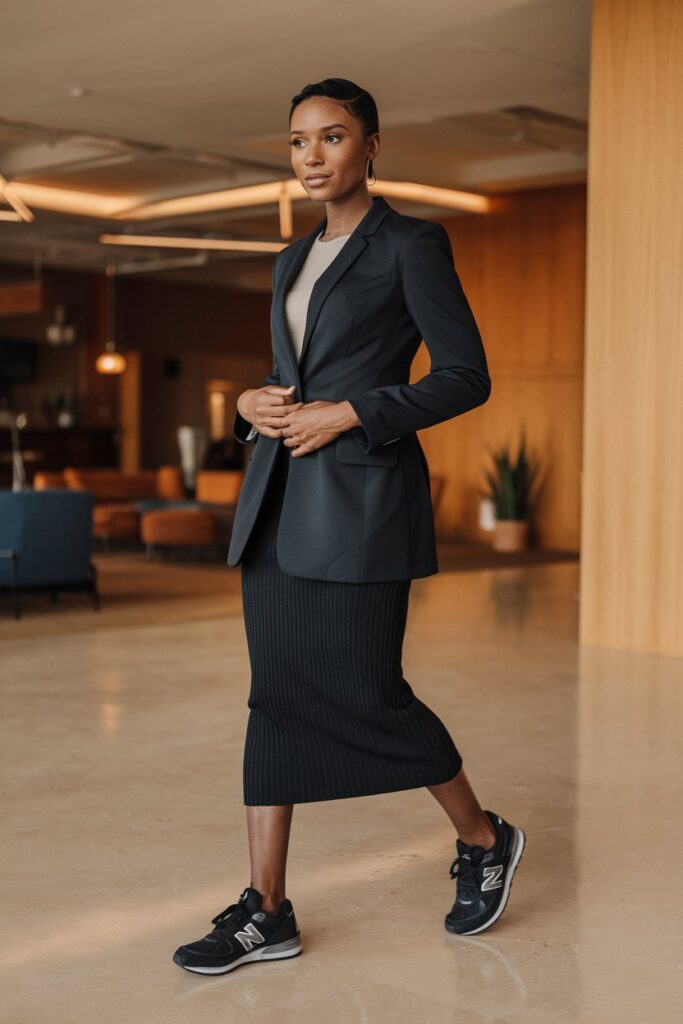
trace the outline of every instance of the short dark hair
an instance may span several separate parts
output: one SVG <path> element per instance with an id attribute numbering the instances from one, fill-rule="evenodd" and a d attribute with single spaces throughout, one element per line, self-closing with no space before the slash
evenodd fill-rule
<path id="1" fill-rule="evenodd" d="M 341 78 L 328 78 L 319 82 L 306 85 L 298 94 L 293 97 L 289 117 L 290 124 L 293 111 L 301 102 L 313 96 L 321 96 L 330 98 L 340 102 L 350 114 L 361 123 L 364 135 L 367 136 L 379 131 L 379 124 L 377 107 L 373 96 L 366 90 L 349 80 Z M 374 176 L 371 159 L 368 165 L 368 177 Z"/>

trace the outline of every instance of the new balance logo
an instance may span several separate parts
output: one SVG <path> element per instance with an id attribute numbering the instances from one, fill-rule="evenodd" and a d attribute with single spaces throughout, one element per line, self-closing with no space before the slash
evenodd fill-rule
<path id="1" fill-rule="evenodd" d="M 503 865 L 485 867 L 483 870 L 484 879 L 481 885 L 481 890 L 484 891 L 495 889 L 503 885 L 501 877 L 503 870 Z"/>
<path id="2" fill-rule="evenodd" d="M 265 941 L 265 938 L 251 922 L 245 926 L 244 930 L 236 932 L 235 936 L 243 946 L 246 951 L 250 951 L 257 944 Z"/>

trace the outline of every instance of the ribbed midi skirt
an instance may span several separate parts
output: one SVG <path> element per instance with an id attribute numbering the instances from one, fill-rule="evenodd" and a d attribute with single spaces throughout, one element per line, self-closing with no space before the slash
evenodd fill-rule
<path id="1" fill-rule="evenodd" d="M 324 581 L 287 575 L 278 567 L 275 539 L 291 453 L 281 444 L 264 500 L 242 556 L 241 573 L 244 619 L 251 670 L 248 719 L 243 756 L 244 805 L 276 805 L 352 797 L 426 786 L 447 781 L 457 774 L 463 762 L 446 727 L 431 709 L 418 699 L 402 673 L 402 652 L 411 580 L 359 583 Z"/>

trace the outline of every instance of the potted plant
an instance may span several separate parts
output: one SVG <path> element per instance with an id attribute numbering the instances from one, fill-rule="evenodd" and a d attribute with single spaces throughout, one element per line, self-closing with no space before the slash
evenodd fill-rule
<path id="1" fill-rule="evenodd" d="M 536 457 L 527 455 L 524 427 L 517 454 L 513 459 L 509 445 L 489 450 L 494 463 L 495 471 L 486 471 L 485 475 L 489 485 L 489 490 L 480 492 L 492 502 L 495 516 L 495 525 L 492 545 L 494 550 L 511 552 L 524 550 L 528 542 L 530 512 L 535 499 L 532 489 L 539 467 Z"/>

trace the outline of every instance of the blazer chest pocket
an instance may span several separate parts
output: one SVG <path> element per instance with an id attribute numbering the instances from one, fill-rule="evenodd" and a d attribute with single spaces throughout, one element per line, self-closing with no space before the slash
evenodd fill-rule
<path id="1" fill-rule="evenodd" d="M 349 284 L 347 288 L 348 293 L 354 295 L 375 289 L 391 283 L 393 279 L 393 275 L 390 270 L 379 275 L 354 282 Z"/>
<path id="2" fill-rule="evenodd" d="M 399 441 L 381 446 L 369 453 L 365 453 L 354 436 L 338 437 L 335 443 L 337 461 L 344 463 L 363 466 L 392 467 L 398 464 L 398 451 Z"/>

